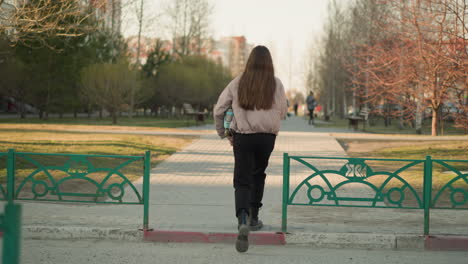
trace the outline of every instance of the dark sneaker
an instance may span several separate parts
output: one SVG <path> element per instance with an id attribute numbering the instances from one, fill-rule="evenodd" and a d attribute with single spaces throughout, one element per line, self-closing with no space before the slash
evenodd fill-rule
<path id="1" fill-rule="evenodd" d="M 263 226 L 263 224 L 261 220 L 260 221 L 258 216 L 259 214 L 259 208 L 249 208 L 249 227 L 251 231 L 256 231 L 262 228 Z"/>
<path id="2" fill-rule="evenodd" d="M 249 229 L 250 227 L 250 231 L 256 231 L 260 230 L 263 226 L 263 225 L 262 221 L 257 219 L 258 220 L 252 219 L 251 218 Z"/>
<path id="3" fill-rule="evenodd" d="M 245 225 L 247 224 L 243 224 L 239 226 L 238 236 L 236 242 L 236 250 L 241 253 L 245 252 L 248 250 L 249 246 L 248 236 L 250 231 L 249 226 Z"/>
<path id="4" fill-rule="evenodd" d="M 249 228 L 249 215 L 247 211 L 248 210 L 242 209 L 238 216 L 238 236 L 236 242 L 236 249 L 237 251 L 242 253 L 247 251 L 249 247 L 249 244 L 248 237 L 250 229 Z"/>

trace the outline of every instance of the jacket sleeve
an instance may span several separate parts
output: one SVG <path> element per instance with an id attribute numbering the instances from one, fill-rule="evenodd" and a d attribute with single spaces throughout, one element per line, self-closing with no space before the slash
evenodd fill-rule
<path id="1" fill-rule="evenodd" d="M 217 102 L 214 108 L 213 114 L 214 116 L 215 125 L 217 133 L 221 138 L 225 138 L 224 131 L 224 116 L 226 111 L 230 106 L 231 108 L 233 98 L 231 90 L 231 86 L 235 84 L 233 79 L 223 91 L 219 97 Z"/>

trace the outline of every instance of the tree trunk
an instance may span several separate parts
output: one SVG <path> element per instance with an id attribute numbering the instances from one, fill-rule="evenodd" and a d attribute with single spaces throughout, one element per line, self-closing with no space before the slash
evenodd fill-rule
<path id="1" fill-rule="evenodd" d="M 387 127 L 390 125 L 391 125 L 390 118 L 390 105 L 386 102 L 388 101 L 384 101 L 383 113 L 384 115 L 384 126 Z"/>
<path id="2" fill-rule="evenodd" d="M 135 97 L 134 92 L 135 86 L 134 86 L 130 89 L 132 89 L 131 94 L 129 110 L 129 111 L 128 115 L 131 120 L 134 114 L 134 95 Z"/>
<path id="3" fill-rule="evenodd" d="M 419 102 L 418 101 L 417 106 L 415 119 L 415 123 L 416 133 L 418 134 L 422 134 L 422 121 L 423 117 L 422 116 L 423 114 L 421 108 L 421 103 Z"/>
<path id="4" fill-rule="evenodd" d="M 60 111 L 59 114 L 59 118 L 62 119 L 63 117 L 63 112 Z"/>
<path id="5" fill-rule="evenodd" d="M 42 109 L 40 109 L 39 112 L 39 119 L 43 119 L 43 114 L 44 114 Z"/>
<path id="6" fill-rule="evenodd" d="M 86 109 L 88 109 L 87 113 L 87 117 L 90 118 L 91 118 L 92 112 L 91 104 L 88 104 L 88 108 Z"/>
<path id="7" fill-rule="evenodd" d="M 342 117 L 343 119 L 346 118 L 348 112 L 347 110 L 348 106 L 347 108 L 347 102 L 346 93 L 347 92 L 343 91 L 343 112 Z"/>
<path id="8" fill-rule="evenodd" d="M 116 11 L 115 13 L 116 7 L 115 0 L 111 0 L 112 4 L 111 2 L 112 7 L 111 20 L 111 30 L 112 34 L 114 34 L 116 30 L 115 27 L 115 23 Z"/>
<path id="9" fill-rule="evenodd" d="M 433 136 L 437 136 L 438 134 L 438 109 L 434 109 L 433 107 L 432 112 L 432 118 L 431 135 Z"/>
<path id="10" fill-rule="evenodd" d="M 356 94 L 355 89 L 353 89 L 353 93 L 352 104 L 352 109 L 353 107 L 352 112 L 353 110 L 352 115 L 356 115 Z"/>
<path id="11" fill-rule="evenodd" d="M 442 135 L 443 137 L 444 133 L 444 124 L 445 126 L 444 122 L 443 109 L 442 107 L 439 107 L 438 112 L 438 123 L 437 121 L 438 125 L 439 131 L 438 135 Z"/>
<path id="12" fill-rule="evenodd" d="M 117 124 L 117 112 L 113 110 L 111 111 L 112 123 L 113 124 Z"/>
<path id="13" fill-rule="evenodd" d="M 325 121 L 329 121 L 329 116 L 328 105 L 326 102 L 325 105 L 323 107 Z"/>
<path id="14" fill-rule="evenodd" d="M 76 120 L 77 116 L 77 111 L 78 110 L 74 109 L 74 117 Z"/>
<path id="15" fill-rule="evenodd" d="M 332 109 L 332 117 L 335 118 L 337 113 L 336 114 L 337 110 L 336 103 L 336 99 L 335 82 L 333 77 L 332 84 L 332 103 L 331 101 Z"/>
<path id="16" fill-rule="evenodd" d="M 140 65 L 141 42 L 141 35 L 143 23 L 143 12 L 144 0 L 140 0 L 140 7 L 138 17 L 138 33 L 137 52 L 137 56 L 135 65 L 137 69 Z M 136 84 L 134 84 L 131 88 L 130 109 L 129 113 L 129 117 L 130 119 L 133 117 L 135 104 L 135 94 Z"/>
<path id="17" fill-rule="evenodd" d="M 47 120 L 48 118 L 49 106 L 51 99 L 51 77 L 52 79 L 50 72 L 51 74 L 51 69 L 50 71 L 51 65 L 51 55 L 49 54 L 47 61 L 48 76 L 47 83 L 47 93 L 45 105 L 45 119 Z"/>
<path id="18" fill-rule="evenodd" d="M 20 104 L 20 117 L 21 119 L 25 119 L 26 115 L 25 104 L 26 103 L 22 102 Z"/>
<path id="19" fill-rule="evenodd" d="M 141 42 L 141 35 L 143 23 L 143 8 L 144 0 L 140 0 L 140 5 L 138 21 L 138 30 L 137 49 L 136 67 L 140 66 L 140 60 Z"/>
<path id="20" fill-rule="evenodd" d="M 103 111 L 102 107 L 99 111 L 99 119 L 102 119 L 103 117 Z"/>
<path id="21" fill-rule="evenodd" d="M 402 105 L 398 105 L 399 109 L 399 121 L 398 125 L 400 130 L 402 130 L 404 127 L 404 119 L 403 112 L 404 114 L 403 107 Z"/>

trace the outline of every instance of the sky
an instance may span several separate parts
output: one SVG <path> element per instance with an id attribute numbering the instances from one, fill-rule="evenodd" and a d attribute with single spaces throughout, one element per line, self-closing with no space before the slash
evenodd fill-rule
<path id="1" fill-rule="evenodd" d="M 286 89 L 293 89 L 305 91 L 304 83 L 305 75 L 305 67 L 310 49 L 322 33 L 327 16 L 327 7 L 329 0 L 210 0 L 214 5 L 214 11 L 212 15 L 212 22 L 211 31 L 215 39 L 226 36 L 245 36 L 248 42 L 255 45 L 265 45 L 270 49 L 275 65 L 276 74 L 282 81 Z M 146 0 L 144 11 L 145 17 L 149 21 L 143 31 L 145 35 L 167 37 L 163 30 L 164 26 L 160 15 L 160 19 L 154 19 L 160 12 L 163 3 L 171 0 Z M 135 15 L 127 12 L 124 16 L 122 27 L 124 36 L 136 35 Z M 126 10 L 134 10 L 135 8 L 130 7 Z M 340 0 L 345 2 L 348 0 Z"/>

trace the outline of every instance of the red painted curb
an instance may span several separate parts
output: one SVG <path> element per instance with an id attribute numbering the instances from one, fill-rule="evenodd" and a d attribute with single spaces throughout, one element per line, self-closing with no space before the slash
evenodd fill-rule
<path id="1" fill-rule="evenodd" d="M 441 250 L 445 250 L 450 251 L 448 250 L 461 251 L 468 251 L 468 237 L 446 236 L 426 236 L 425 241 L 425 249 L 428 250 L 435 250 L 433 251 Z"/>
<path id="2" fill-rule="evenodd" d="M 238 234 L 232 233 L 211 233 L 195 232 L 173 231 L 156 230 L 154 231 L 144 231 L 144 240 L 148 241 L 157 242 L 172 242 L 195 243 L 235 243 Z M 286 243 L 285 237 L 284 233 L 251 233 L 249 236 L 249 243 L 256 245 L 285 245 Z"/>

